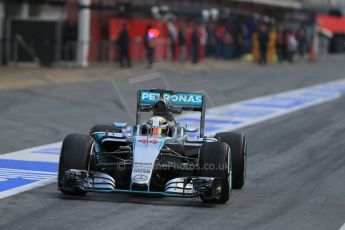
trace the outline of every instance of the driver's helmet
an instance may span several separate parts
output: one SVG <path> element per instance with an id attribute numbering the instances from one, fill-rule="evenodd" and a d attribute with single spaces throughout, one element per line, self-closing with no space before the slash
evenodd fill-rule
<path id="1" fill-rule="evenodd" d="M 146 124 L 150 126 L 149 133 L 152 136 L 158 136 L 165 135 L 169 135 L 169 130 L 170 132 L 169 126 L 169 122 L 164 117 L 158 116 L 154 116 L 150 118 L 149 118 Z"/>
<path id="2" fill-rule="evenodd" d="M 168 121 L 172 121 L 172 118 L 170 113 L 169 112 L 169 102 L 163 99 L 160 99 L 154 104 L 153 109 L 153 116 L 157 116 L 162 117 Z"/>
<path id="3" fill-rule="evenodd" d="M 148 125 L 155 127 L 164 126 L 162 125 L 167 125 L 168 123 L 168 122 L 164 117 L 158 116 L 154 116 L 150 118 L 149 118 L 147 122 Z"/>

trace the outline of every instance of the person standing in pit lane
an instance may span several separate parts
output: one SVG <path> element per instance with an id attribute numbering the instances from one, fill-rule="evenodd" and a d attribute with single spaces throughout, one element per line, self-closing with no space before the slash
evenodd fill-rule
<path id="1" fill-rule="evenodd" d="M 295 35 L 292 30 L 288 30 L 287 37 L 287 56 L 289 63 L 293 63 L 294 62 L 294 58 L 295 54 L 298 49 L 298 42 Z"/>
<path id="2" fill-rule="evenodd" d="M 300 28 L 297 34 L 298 46 L 298 52 L 301 60 L 305 59 L 306 54 L 308 50 L 308 45 L 307 36 L 306 32 L 304 28 Z"/>
<path id="3" fill-rule="evenodd" d="M 197 25 L 194 25 L 191 37 L 191 60 L 193 64 L 196 64 L 198 62 L 199 58 L 199 52 L 200 40 Z"/>
<path id="4" fill-rule="evenodd" d="M 185 62 L 186 58 L 187 51 L 186 48 L 186 35 L 185 28 L 184 24 L 181 23 L 181 24 L 178 31 L 178 42 L 180 49 L 180 62 L 183 63 Z"/>
<path id="5" fill-rule="evenodd" d="M 286 33 L 285 29 L 283 25 L 279 25 L 276 32 L 277 34 L 276 51 L 277 51 L 278 61 L 281 62 L 285 60 L 287 55 L 286 54 L 287 50 Z"/>
<path id="6" fill-rule="evenodd" d="M 120 66 L 122 67 L 126 66 L 124 64 L 125 61 L 127 66 L 129 69 L 131 66 L 130 52 L 129 48 L 130 44 L 130 40 L 128 32 L 128 28 L 127 24 L 124 24 L 123 27 L 122 31 L 120 33 L 118 41 L 118 46 L 119 58 Z"/>
<path id="7" fill-rule="evenodd" d="M 151 68 L 153 64 L 154 60 L 155 43 L 155 39 L 157 39 L 149 32 L 154 28 L 150 25 L 148 25 L 145 32 L 144 39 L 144 45 L 146 50 L 146 54 L 148 62 L 148 68 Z"/>
<path id="8" fill-rule="evenodd" d="M 260 55 L 259 64 L 262 65 L 266 65 L 267 63 L 267 48 L 269 40 L 269 37 L 267 32 L 267 28 L 265 24 L 261 24 L 259 29 L 258 40 L 260 47 Z"/>

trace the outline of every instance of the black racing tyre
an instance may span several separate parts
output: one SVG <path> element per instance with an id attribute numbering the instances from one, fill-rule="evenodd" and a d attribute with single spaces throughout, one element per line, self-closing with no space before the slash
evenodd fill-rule
<path id="1" fill-rule="evenodd" d="M 65 194 L 74 195 L 84 195 L 88 192 L 75 189 L 74 190 L 66 189 L 62 188 L 62 182 L 63 176 L 66 170 L 71 169 L 87 170 L 89 162 L 89 154 L 91 143 L 89 135 L 77 134 L 70 134 L 65 137 L 62 145 L 59 163 L 58 180 L 58 186 L 61 192 Z"/>
<path id="2" fill-rule="evenodd" d="M 122 130 L 111 125 L 96 125 L 94 126 L 90 129 L 89 135 L 91 136 L 94 132 L 112 132 L 121 133 L 122 131 Z"/>
<path id="3" fill-rule="evenodd" d="M 229 172 L 231 171 L 231 159 L 230 150 L 229 146 L 225 143 L 221 142 L 204 142 L 200 151 L 199 164 L 200 162 L 200 176 L 211 177 L 219 177 L 222 179 L 221 196 L 219 199 L 207 199 L 201 196 L 202 201 L 206 203 L 210 203 L 221 204 L 226 203 L 229 199 L 231 195 L 231 177 Z"/>
<path id="4" fill-rule="evenodd" d="M 216 138 L 223 142 L 227 143 L 230 147 L 231 151 L 232 167 L 232 188 L 235 189 L 241 189 L 244 185 L 246 177 L 247 153 L 247 143 L 245 135 L 240 133 L 230 132 L 221 132 L 223 133 L 218 133 L 215 135 L 215 139 Z"/>

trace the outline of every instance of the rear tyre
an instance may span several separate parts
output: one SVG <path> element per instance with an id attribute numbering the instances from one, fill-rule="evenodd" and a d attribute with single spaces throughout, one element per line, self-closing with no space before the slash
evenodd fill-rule
<path id="1" fill-rule="evenodd" d="M 107 125 L 97 125 L 93 126 L 90 130 L 89 134 L 90 136 L 95 132 L 112 132 L 121 133 L 122 131 L 123 130 L 113 127 L 115 126 Z"/>
<path id="2" fill-rule="evenodd" d="M 70 134 L 65 137 L 62 145 L 59 164 L 58 179 L 58 186 L 60 191 L 65 194 L 72 195 L 84 195 L 88 192 L 75 188 L 71 189 L 67 189 L 63 188 L 63 176 L 66 170 L 71 169 L 87 170 L 89 162 L 89 152 L 91 147 L 91 143 L 89 135 L 77 134 Z"/>
<path id="3" fill-rule="evenodd" d="M 225 143 L 221 142 L 205 142 L 201 148 L 199 161 L 200 165 L 200 176 L 211 177 L 217 177 L 221 178 L 222 182 L 221 191 L 221 195 L 219 199 L 208 199 L 205 197 L 201 196 L 202 201 L 206 203 L 210 203 L 221 204 L 226 203 L 229 199 L 231 195 L 231 159 L 230 150 L 229 146 Z"/>
<path id="4" fill-rule="evenodd" d="M 229 145 L 231 150 L 232 168 L 232 188 L 235 189 L 241 189 L 244 185 L 246 177 L 247 154 L 247 143 L 245 135 L 243 134 L 232 132 L 221 132 L 223 133 L 218 133 L 215 135 L 215 139 L 216 138 L 223 142 L 228 144 Z"/>

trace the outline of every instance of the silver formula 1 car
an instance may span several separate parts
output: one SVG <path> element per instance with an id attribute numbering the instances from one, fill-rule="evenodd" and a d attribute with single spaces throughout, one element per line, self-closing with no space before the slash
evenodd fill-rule
<path id="1" fill-rule="evenodd" d="M 205 113 L 205 96 L 197 93 L 186 93 L 160 89 L 153 89 L 149 90 L 140 90 L 137 95 L 137 102 L 136 125 L 127 128 L 127 124 L 116 122 L 112 125 L 97 125 L 91 128 L 89 135 L 77 134 L 70 134 L 64 138 L 60 157 L 58 177 L 58 188 L 63 194 L 84 195 L 88 192 L 116 192 L 142 194 L 175 197 L 200 197 L 204 202 L 213 203 L 224 203 L 229 200 L 232 189 L 241 189 L 244 185 L 246 174 L 246 139 L 243 134 L 228 132 L 219 133 L 212 137 L 204 137 Z M 181 125 L 177 119 L 185 113 L 200 113 L 200 127 L 196 128 Z"/>

